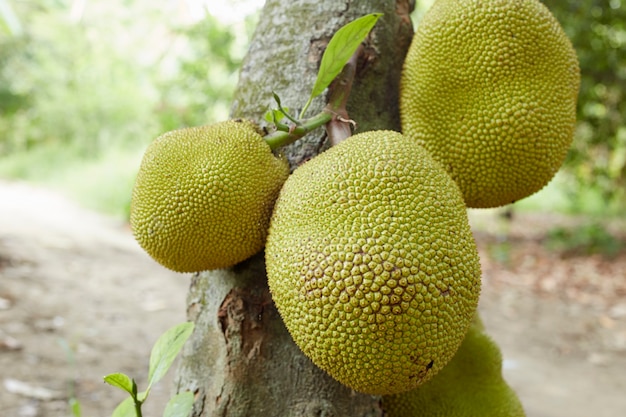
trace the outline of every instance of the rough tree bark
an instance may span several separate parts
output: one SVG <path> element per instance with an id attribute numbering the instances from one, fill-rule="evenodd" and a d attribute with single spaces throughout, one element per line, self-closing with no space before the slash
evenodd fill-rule
<path id="1" fill-rule="evenodd" d="M 266 280 L 262 253 L 230 269 L 201 273 L 193 276 L 188 298 L 188 318 L 196 323 L 196 329 L 183 351 L 178 377 L 178 391 L 191 390 L 196 394 L 193 416 L 275 416 L 279 417 L 328 416 L 372 417 L 382 415 L 378 397 L 356 393 L 336 382 L 305 357 L 293 342 L 272 302 Z M 314 82 L 320 59 L 328 41 L 341 26 L 363 15 L 374 12 L 384 13 L 366 42 L 365 55 L 360 60 L 350 99 L 347 106 L 350 117 L 358 123 L 358 131 L 381 129 L 400 130 L 397 103 L 400 70 L 413 32 L 409 16 L 414 0 L 339 1 L 335 0 L 267 0 L 241 72 L 232 112 L 234 117 L 244 117 L 259 121 L 269 107 L 274 107 L 272 92 L 278 93 L 284 105 L 296 111 L 304 105 Z M 327 147 L 323 128 L 318 130 L 283 150 L 294 167 Z M 325 106 L 324 96 L 313 101 L 309 114 L 315 114 Z"/>

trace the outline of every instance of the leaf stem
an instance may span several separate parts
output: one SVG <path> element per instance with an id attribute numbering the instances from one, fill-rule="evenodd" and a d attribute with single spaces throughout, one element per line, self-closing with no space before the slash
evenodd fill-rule
<path id="1" fill-rule="evenodd" d="M 136 417 L 142 417 L 142 415 L 141 406 L 143 401 L 140 401 L 138 397 L 138 391 L 136 383 L 134 379 L 132 379 L 132 383 L 131 396 L 133 400 L 135 411 Z"/>
<path id="2" fill-rule="evenodd" d="M 135 409 L 136 417 L 142 417 L 142 412 L 141 408 L 142 402 L 138 400 L 137 396 L 133 397 L 133 398 Z"/>
<path id="3" fill-rule="evenodd" d="M 322 126 L 329 122 L 333 117 L 332 113 L 324 109 L 322 112 L 308 119 L 302 120 L 299 125 L 292 125 L 288 131 L 283 131 L 279 130 L 270 134 L 265 136 L 264 138 L 272 150 L 288 145 L 294 142 L 317 128 Z"/>
<path id="4" fill-rule="evenodd" d="M 300 138 L 319 127 L 326 125 L 327 134 L 333 146 L 351 135 L 351 125 L 355 123 L 350 120 L 346 108 L 346 104 L 350 94 L 355 75 L 358 58 L 364 51 L 362 44 L 355 52 L 344 67 L 340 73 L 329 87 L 327 104 L 321 112 L 310 118 L 298 121 L 289 127 L 286 131 L 280 129 L 272 133 L 265 136 L 264 139 L 268 144 L 272 150 L 291 144 Z M 309 106 L 307 102 L 304 111 Z"/>
<path id="5" fill-rule="evenodd" d="M 305 105 L 301 111 L 299 115 L 300 120 L 301 119 L 303 118 L 305 113 L 308 109 L 308 108 L 312 102 L 313 98 L 314 97 L 309 97 L 309 98 Z"/>

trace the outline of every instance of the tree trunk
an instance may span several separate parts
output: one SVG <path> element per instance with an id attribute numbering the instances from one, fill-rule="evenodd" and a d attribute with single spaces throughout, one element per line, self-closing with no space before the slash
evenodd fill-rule
<path id="1" fill-rule="evenodd" d="M 188 318 L 196 323 L 196 329 L 183 351 L 178 376 L 178 391 L 190 390 L 196 394 L 193 416 L 275 416 L 279 417 L 322 416 L 374 417 L 382 415 L 379 397 L 357 393 L 333 380 L 305 357 L 293 342 L 272 302 L 266 280 L 262 253 L 230 269 L 201 273 L 193 276 L 188 299 Z M 351 118 L 357 122 L 359 131 L 382 129 L 399 130 L 398 98 L 400 70 L 413 33 L 409 15 L 415 1 L 410 0 L 340 1 L 336 0 L 267 0 L 241 72 L 232 110 L 233 117 L 245 117 L 259 122 L 267 109 L 274 107 L 272 91 L 280 96 L 283 104 L 296 113 L 307 100 L 314 82 L 323 51 L 333 34 L 343 25 L 365 14 L 376 12 L 384 13 L 366 42 L 365 55 L 360 61 L 347 109 Z M 318 130 L 283 150 L 293 167 L 314 156 L 326 147 L 324 129 Z M 322 95 L 313 101 L 308 115 L 318 113 L 326 103 Z"/>

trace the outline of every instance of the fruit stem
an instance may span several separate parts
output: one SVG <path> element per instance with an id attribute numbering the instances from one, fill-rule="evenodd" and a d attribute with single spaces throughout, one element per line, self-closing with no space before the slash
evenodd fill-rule
<path id="1" fill-rule="evenodd" d="M 289 145 L 317 128 L 324 125 L 333 119 L 333 114 L 328 111 L 325 108 L 322 112 L 310 118 L 300 121 L 300 125 L 291 125 L 289 131 L 276 131 L 264 137 L 264 139 L 268 144 L 272 150 L 274 150 L 280 147 Z"/>
<path id="2" fill-rule="evenodd" d="M 326 125 L 326 130 L 332 147 L 352 134 L 351 127 L 355 125 L 354 121 L 350 120 L 346 108 L 346 104 L 350 94 L 355 74 L 358 58 L 363 52 L 363 46 L 361 45 L 346 64 L 339 75 L 335 79 L 329 87 L 327 104 L 321 112 L 310 118 L 299 121 L 289 126 L 287 131 L 279 130 L 265 136 L 264 139 L 268 144 L 272 150 L 289 145 L 310 132 L 321 126 Z"/>

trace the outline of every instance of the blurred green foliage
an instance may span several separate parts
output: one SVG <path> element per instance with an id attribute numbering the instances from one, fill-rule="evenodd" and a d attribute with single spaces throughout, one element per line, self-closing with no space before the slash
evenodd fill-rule
<path id="1" fill-rule="evenodd" d="M 0 41 L 2 45 L 0 79 L 3 101 L 0 123 L 0 154 L 19 153 L 42 147 L 53 150 L 61 148 L 77 157 L 95 157 L 109 146 L 137 144 L 141 140 L 143 132 L 154 133 L 156 125 L 152 119 L 149 92 L 142 83 L 144 76 L 142 69 L 129 60 L 110 42 L 102 42 L 98 34 L 87 25 L 69 21 L 67 11 L 59 7 L 24 2 L 18 4 L 17 12 L 29 17 L 21 37 L 3 37 Z"/>
<path id="2" fill-rule="evenodd" d="M 624 241 L 610 232 L 604 225 L 598 222 L 589 222 L 573 228 L 557 227 L 549 230 L 546 240 L 546 246 L 550 249 L 556 251 L 561 252 L 566 256 L 585 256 L 595 254 L 600 254 L 609 257 L 614 257 L 622 251 L 626 245 Z"/>
<path id="3" fill-rule="evenodd" d="M 204 124 L 227 118 L 239 67 L 254 25 L 254 19 L 227 24 L 206 14 L 199 20 L 180 11 L 184 1 L 164 3 L 147 0 L 113 0 L 106 2 L 87 2 L 64 0 L 42 0 L 34 1 L 0 0 L 11 8 L 9 13 L 0 14 L 0 177 L 24 178 L 66 185 L 93 206 L 118 213 L 121 205 L 127 206 L 133 180 L 143 149 L 157 134 L 179 127 Z M 590 208 L 604 210 L 622 206 L 626 200 L 626 0 L 543 0 L 564 27 L 578 53 L 581 66 L 582 80 L 578 111 L 578 123 L 574 144 L 558 181 L 558 190 L 567 190 L 570 208 L 584 212 Z M 418 20 L 433 0 L 420 0 L 414 16 Z M 117 190 L 118 195 L 103 196 L 102 190 Z"/>
<path id="4" fill-rule="evenodd" d="M 162 131 L 167 131 L 185 126 L 195 126 L 226 119 L 230 111 L 230 103 L 237 80 L 238 71 L 244 56 L 248 41 L 251 36 L 255 18 L 251 17 L 232 28 L 221 23 L 209 15 L 192 26 L 177 28 L 175 32 L 189 41 L 189 52 L 176 63 L 178 67 L 175 75 L 158 83 L 161 98 L 158 110 L 160 117 Z M 245 36 L 236 36 L 236 30 L 244 32 Z"/>
<path id="5" fill-rule="evenodd" d="M 0 0 L 10 4 L 20 24 L 21 31 L 0 31 L 0 177 L 39 181 L 65 190 L 89 206 L 123 216 L 127 215 L 132 185 L 145 146 L 162 132 L 190 125 L 207 124 L 227 117 L 239 67 L 254 23 L 251 19 L 230 25 L 222 24 L 201 9 L 194 14 L 181 2 L 165 5 L 147 0 L 114 0 L 107 2 L 86 2 L 62 0 L 43 0 L 35 2 Z"/>
<path id="6" fill-rule="evenodd" d="M 21 27 L 21 23 L 14 11 L 11 4 L 8 0 L 0 0 L 0 32 L 11 35 L 16 35 L 21 34 L 22 29 Z"/>
<path id="7" fill-rule="evenodd" d="M 571 200 L 581 206 L 590 195 L 582 189 L 594 189 L 608 209 L 610 204 L 621 208 L 626 200 L 626 0 L 543 0 L 563 26 L 578 54 L 581 71 L 581 86 L 578 105 L 578 122 L 574 143 L 566 161 L 565 170 L 572 175 L 567 185 Z"/>

